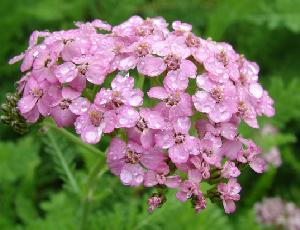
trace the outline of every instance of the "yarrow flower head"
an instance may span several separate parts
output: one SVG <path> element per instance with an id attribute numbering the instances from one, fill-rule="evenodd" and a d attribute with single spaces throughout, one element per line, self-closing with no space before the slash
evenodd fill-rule
<path id="1" fill-rule="evenodd" d="M 278 197 L 274 197 L 272 198 L 265 198 L 260 202 L 255 204 L 254 210 L 255 208 L 257 222 L 263 225 L 272 227 L 276 228 L 280 228 L 290 230 L 296 230 L 300 229 L 300 209 L 294 203 L 285 201 Z"/>
<path id="2" fill-rule="evenodd" d="M 10 64 L 21 61 L 21 71 L 24 75 L 18 83 L 18 99 L 16 111 L 29 123 L 35 123 L 46 117 L 52 117 L 58 127 L 73 127 L 84 143 L 98 144 L 105 134 L 111 139 L 107 152 L 107 163 L 112 173 L 117 176 L 124 185 L 154 187 L 160 190 L 148 199 L 149 213 L 162 206 L 166 201 L 164 191 L 175 188 L 177 199 L 182 202 L 190 201 L 197 213 L 206 208 L 206 199 L 222 199 L 226 214 L 235 212 L 235 202 L 239 200 L 241 187 L 237 180 L 243 166 L 248 164 L 256 173 L 262 173 L 265 169 L 265 161 L 260 155 L 260 150 L 253 141 L 243 138 L 238 132 L 239 123 L 244 122 L 254 128 L 258 128 L 257 116 L 274 116 L 273 100 L 258 82 L 259 68 L 256 63 L 247 60 L 244 56 L 237 53 L 232 46 L 224 42 L 218 42 L 204 39 L 193 34 L 191 25 L 178 21 L 172 22 L 172 31 L 168 27 L 168 23 L 161 17 L 144 19 L 138 16 L 134 16 L 119 25 L 113 26 L 98 19 L 87 23 L 76 22 L 76 29 L 51 32 L 34 31 L 29 40 L 29 45 L 26 51 L 10 60 Z M 210 191 L 203 191 L 200 187 L 201 182 L 207 182 L 215 187 Z"/>

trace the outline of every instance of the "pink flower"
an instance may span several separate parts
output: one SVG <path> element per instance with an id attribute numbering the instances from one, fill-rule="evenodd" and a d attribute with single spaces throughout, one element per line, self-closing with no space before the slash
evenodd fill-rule
<path id="1" fill-rule="evenodd" d="M 143 101 L 143 92 L 139 89 L 134 89 L 134 80 L 132 77 L 117 75 L 113 80 L 111 84 L 111 89 L 102 88 L 97 94 L 95 99 L 95 103 L 97 106 L 104 107 L 108 110 L 114 111 L 117 117 L 116 124 L 116 128 L 120 128 L 124 127 L 129 128 L 135 126 L 139 118 L 139 113 L 132 107 L 137 107 L 142 105 Z"/>
<path id="2" fill-rule="evenodd" d="M 74 123 L 75 127 L 77 133 L 81 135 L 82 140 L 87 143 L 94 144 L 100 141 L 103 133 L 109 133 L 113 131 L 115 127 L 116 119 L 115 112 L 107 110 L 94 104 L 92 104 L 83 98 L 78 98 L 75 103 L 72 104 L 71 111 L 77 115 L 79 115 Z"/>
<path id="3" fill-rule="evenodd" d="M 168 75 L 164 80 L 164 87 L 153 87 L 149 90 L 148 95 L 150 98 L 154 98 L 158 99 L 163 100 L 163 106 L 167 108 L 169 112 L 169 116 L 168 116 L 170 120 L 175 119 L 182 116 L 190 116 L 193 114 L 191 102 L 191 96 L 183 91 L 188 87 L 188 79 L 177 76 L 179 75 L 174 76 Z"/>
<path id="4" fill-rule="evenodd" d="M 25 52 L 11 59 L 10 64 L 21 61 L 21 72 L 25 72 L 18 84 L 17 90 L 21 97 L 17 105 L 20 114 L 30 123 L 37 122 L 40 116 L 50 116 L 59 127 L 73 126 L 84 142 L 92 144 L 98 143 L 104 134 L 110 133 L 108 139 L 112 139 L 108 148 L 107 162 L 112 173 L 120 178 L 123 184 L 133 186 L 143 185 L 147 187 L 178 188 L 177 198 L 182 201 L 190 200 L 197 213 L 206 207 L 206 201 L 199 187 L 202 181 L 212 184 L 218 181 L 227 181 L 208 191 L 207 196 L 212 199 L 220 194 L 226 213 L 235 211 L 235 201 L 239 200 L 239 192 L 241 188 L 235 179 L 241 173 L 237 165 L 248 164 L 256 173 L 262 173 L 265 169 L 265 162 L 259 148 L 253 142 L 240 136 L 238 129 L 242 121 L 251 127 L 258 128 L 257 116 L 274 116 L 273 100 L 258 82 L 259 66 L 254 62 L 248 61 L 243 55 L 239 55 L 230 44 L 203 39 L 192 33 L 192 25 L 177 20 L 173 22 L 170 31 L 167 22 L 161 17 L 144 19 L 139 16 L 133 16 L 121 24 L 114 26 L 98 19 L 90 22 L 75 22 L 75 29 L 50 32 L 36 31 L 30 36 L 28 48 Z M 159 207 L 165 202 L 164 192 L 149 197 L 148 203 L 150 212 Z M 144 101 L 144 89 L 148 90 L 148 98 Z M 274 158 L 278 152 L 274 150 L 270 156 Z M 193 87 L 194 81 L 196 77 L 197 88 Z M 134 87 L 137 78 L 139 88 Z M 7 101 L 15 99 L 12 95 Z M 121 136 L 125 141 L 115 136 Z M 110 82 L 111 88 L 106 87 Z"/>
<path id="5" fill-rule="evenodd" d="M 158 173 L 154 171 L 150 170 L 147 172 L 146 173 L 144 179 L 144 185 L 147 187 L 152 187 L 156 185 L 164 185 L 170 188 L 175 188 L 179 186 L 181 181 L 180 177 L 177 175 L 169 175 L 168 177 L 169 170 L 165 171 L 166 172 Z"/>
<path id="6" fill-rule="evenodd" d="M 197 69 L 196 65 L 192 62 L 186 59 L 190 54 L 190 52 L 186 45 L 184 37 L 171 36 L 163 41 L 159 41 L 152 45 L 153 53 L 158 55 L 164 57 L 163 60 L 165 64 L 165 69 L 168 71 L 168 75 L 177 76 L 183 78 L 195 78 L 196 76 Z"/>
<path id="7" fill-rule="evenodd" d="M 196 213 L 198 213 L 204 209 L 206 208 L 206 201 L 203 195 L 200 195 L 199 197 L 199 194 L 193 202 L 193 206 Z"/>
<path id="8" fill-rule="evenodd" d="M 245 163 L 249 163 L 250 167 L 257 173 L 261 173 L 265 171 L 266 167 L 266 164 L 264 159 L 259 156 L 257 156 L 261 153 L 261 149 L 255 145 L 255 144 L 252 140 L 248 140 L 241 137 L 239 139 L 244 146 L 245 146 L 238 154 L 238 158 L 236 159 L 240 162 Z"/>
<path id="9" fill-rule="evenodd" d="M 240 171 L 235 165 L 235 163 L 230 161 L 226 161 L 222 168 L 221 173 L 224 178 L 234 178 L 239 176 L 241 172 Z"/>
<path id="10" fill-rule="evenodd" d="M 199 154 L 198 145 L 198 139 L 188 134 L 191 125 L 189 117 L 182 117 L 173 122 L 173 130 L 159 131 L 155 134 L 155 140 L 157 146 L 164 149 L 168 149 L 169 156 L 173 163 L 183 163 L 187 162 L 190 154 L 195 155 Z"/>
<path id="11" fill-rule="evenodd" d="M 189 180 L 195 183 L 197 183 L 201 182 L 201 181 L 209 178 L 210 176 L 210 165 L 203 159 L 201 155 L 191 155 L 188 160 L 187 162 L 180 164 L 176 164 L 177 168 L 181 171 L 187 173 L 188 175 Z"/>
<path id="12" fill-rule="evenodd" d="M 217 123 L 219 124 L 213 123 L 213 122 L 206 119 L 201 119 L 196 122 L 196 126 L 198 133 L 198 134 L 200 137 L 204 137 L 208 132 L 212 134 L 217 137 L 218 135 L 219 137 L 221 136 L 229 140 L 233 140 L 236 138 L 237 134 L 237 125 L 232 122 L 227 122 Z"/>
<path id="13" fill-rule="evenodd" d="M 263 158 L 267 163 L 272 165 L 277 168 L 278 167 L 280 167 L 282 163 L 281 155 L 280 150 L 276 147 L 272 147 L 268 152 L 264 153 L 262 157 L 263 157 Z"/>
<path id="14" fill-rule="evenodd" d="M 137 142 L 141 143 L 144 148 L 146 148 L 153 147 L 155 143 L 154 136 L 157 130 L 162 130 L 166 128 L 166 123 L 164 119 L 164 118 L 160 112 L 144 108 L 146 109 L 141 109 L 139 113 L 139 118 L 136 122 L 133 128 L 129 129 L 127 133 L 128 133 L 128 137 Z"/>
<path id="15" fill-rule="evenodd" d="M 78 58 L 72 61 L 76 64 L 76 68 L 78 72 L 81 76 L 85 76 L 87 80 L 88 81 L 96 85 L 101 85 L 104 81 L 107 75 L 111 72 L 111 68 L 110 63 L 112 60 L 112 58 L 110 54 L 104 53 L 105 54 L 101 54 L 90 56 L 86 56 Z"/>
<path id="16" fill-rule="evenodd" d="M 271 117 L 275 115 L 275 110 L 273 106 L 274 102 L 272 98 L 269 96 L 267 91 L 264 91 L 262 97 L 258 102 L 256 110 L 258 115 L 264 115 L 268 117 Z"/>
<path id="17" fill-rule="evenodd" d="M 211 165 L 213 165 L 217 167 L 221 167 L 220 166 L 221 161 L 220 148 L 215 148 L 212 141 L 204 139 L 203 139 L 199 141 L 199 147 L 201 155 L 205 161 L 206 162 Z"/>
<path id="18" fill-rule="evenodd" d="M 150 197 L 148 199 L 148 203 L 147 201 L 149 208 L 146 210 L 150 213 L 151 213 L 157 208 L 161 207 L 162 205 L 166 200 L 166 198 L 161 194 L 155 193 Z"/>
<path id="19" fill-rule="evenodd" d="M 223 200 L 223 204 L 225 212 L 229 214 L 229 213 L 233 213 L 235 211 L 236 207 L 234 202 L 239 200 L 240 198 L 239 192 L 241 191 L 241 187 L 237 181 L 236 179 L 229 179 L 228 183 L 227 184 L 223 183 L 220 183 L 218 186 L 218 190 L 220 194 L 221 199 Z"/>
<path id="20" fill-rule="evenodd" d="M 188 180 L 182 182 L 179 188 L 179 190 L 176 194 L 177 199 L 181 201 L 181 202 L 185 202 L 188 199 L 192 198 L 193 196 L 197 196 L 196 197 L 200 195 L 201 196 L 202 194 L 200 190 L 198 185 Z"/>
<path id="21" fill-rule="evenodd" d="M 18 108 L 22 115 L 25 117 L 28 122 L 33 123 L 37 121 L 41 113 L 44 117 L 49 115 L 49 106 L 51 103 L 52 98 L 48 95 L 49 84 L 47 81 L 37 82 L 34 78 L 30 77 L 27 82 L 24 89 L 23 97 L 19 100 L 18 104 Z"/>
<path id="22" fill-rule="evenodd" d="M 108 150 L 107 157 L 107 161 L 110 169 L 112 173 L 120 177 L 123 184 L 132 186 L 136 186 L 142 184 L 144 180 L 145 174 L 145 168 L 159 172 L 166 169 L 168 167 L 164 161 L 165 157 L 163 153 L 154 148 L 150 149 L 145 149 L 141 146 L 132 141 L 127 144 L 119 138 L 114 138 L 111 142 Z"/>
<path id="23" fill-rule="evenodd" d="M 188 24 L 189 23 L 184 23 L 180 21 L 175 21 L 172 23 L 172 27 L 174 31 L 179 32 L 190 32 L 192 29 L 192 25 Z"/>
<path id="24" fill-rule="evenodd" d="M 55 70 L 55 74 L 60 83 L 67 83 L 72 81 L 77 77 L 78 73 L 78 69 L 77 69 L 75 64 L 71 62 L 66 62 L 58 66 Z"/>
<path id="25" fill-rule="evenodd" d="M 46 79 L 50 82 L 54 84 L 57 80 L 56 75 L 55 77 L 54 71 L 56 67 L 56 61 L 58 57 L 58 55 L 54 53 L 47 51 L 42 51 L 44 52 L 39 52 L 39 53 L 35 59 L 34 58 L 32 69 L 32 76 L 36 78 L 37 81 L 42 81 Z"/>
<path id="26" fill-rule="evenodd" d="M 197 84 L 199 88 L 203 89 L 202 91 L 198 91 L 193 97 L 193 101 L 196 108 L 199 112 L 207 113 L 212 121 L 217 123 L 229 121 L 232 116 L 237 110 L 237 105 L 236 90 L 233 84 L 229 82 L 229 81 L 223 84 L 214 83 L 209 79 L 207 74 L 205 74 L 197 77 Z"/>
<path id="27" fill-rule="evenodd" d="M 159 57 L 149 56 L 145 56 L 147 57 L 142 57 L 139 62 L 137 68 L 138 72 L 144 75 L 148 76 L 153 77 L 157 76 L 161 74 L 165 71 L 166 67 L 166 66 L 163 59 Z"/>
<path id="28" fill-rule="evenodd" d="M 126 76 L 117 75 L 113 80 L 111 84 L 112 89 L 108 89 L 102 88 L 96 96 L 95 103 L 100 106 L 104 106 L 112 109 L 117 108 L 123 105 L 130 106 L 135 106 L 133 107 L 141 106 L 143 102 L 143 92 L 139 89 L 134 89 L 134 80 L 132 77 Z"/>
<path id="29" fill-rule="evenodd" d="M 52 104 L 50 108 L 50 113 L 53 118 L 55 121 L 58 127 L 70 126 L 73 125 L 76 119 L 76 114 L 71 111 L 73 106 L 74 106 L 74 102 L 76 105 L 76 99 L 80 97 L 81 93 L 69 87 L 66 87 L 61 90 L 58 94 L 59 94 L 58 98 Z M 82 98 L 78 99 L 81 100 L 85 100 Z"/>
<path id="30" fill-rule="evenodd" d="M 203 62 L 204 67 L 206 71 L 210 73 L 209 77 L 213 80 L 219 82 L 224 82 L 231 78 L 236 79 L 239 75 L 237 60 L 238 60 L 239 56 L 233 49 L 231 45 L 225 43 L 207 42 L 205 47 L 199 50 L 203 54 L 197 53 L 198 60 Z"/>

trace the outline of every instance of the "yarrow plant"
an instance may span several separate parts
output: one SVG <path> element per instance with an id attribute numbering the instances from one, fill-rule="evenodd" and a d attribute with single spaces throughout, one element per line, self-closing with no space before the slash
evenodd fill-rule
<path id="1" fill-rule="evenodd" d="M 255 63 L 247 60 L 244 56 L 237 53 L 229 44 L 199 37 L 192 33 L 192 26 L 178 21 L 173 22 L 171 31 L 162 17 L 143 20 L 140 16 L 134 16 L 119 25 L 112 26 L 98 19 L 87 23 L 76 22 L 76 29 L 53 32 L 34 31 L 30 38 L 29 46 L 25 52 L 11 59 L 10 64 L 21 61 L 21 72 L 25 74 L 18 83 L 18 93 L 20 97 L 17 103 L 18 110 L 28 123 L 35 123 L 45 117 L 52 117 L 58 127 L 74 127 L 83 142 L 91 144 L 99 143 L 104 135 L 113 136 L 107 151 L 107 163 L 111 172 L 119 177 L 123 185 L 153 187 L 160 189 L 148 199 L 149 212 L 163 205 L 166 200 L 164 194 L 168 188 L 177 190 L 176 196 L 181 203 L 190 200 L 196 212 L 203 210 L 206 206 L 207 199 L 222 200 L 226 214 L 236 210 L 235 202 L 239 200 L 241 188 L 237 179 L 243 167 L 249 165 L 256 173 L 262 173 L 265 169 L 265 160 L 259 156 L 260 150 L 253 141 L 243 138 L 238 132 L 238 126 L 242 121 L 254 128 L 258 128 L 257 116 L 265 115 L 269 117 L 274 116 L 273 101 L 258 82 L 259 66 Z M 213 185 L 208 191 L 203 191 L 200 185 L 203 181 Z"/>
<path id="2" fill-rule="evenodd" d="M 255 205 L 255 210 L 257 222 L 263 225 L 268 226 L 274 227 L 275 229 L 300 230 L 300 210 L 294 203 L 285 201 L 278 197 L 272 198 L 265 198 L 260 202 Z"/>

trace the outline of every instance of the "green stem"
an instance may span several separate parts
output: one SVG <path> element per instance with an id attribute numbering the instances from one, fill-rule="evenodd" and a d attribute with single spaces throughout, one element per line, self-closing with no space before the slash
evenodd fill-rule
<path id="1" fill-rule="evenodd" d="M 139 76 L 138 74 L 137 84 L 137 88 L 141 89 L 142 91 L 143 89 L 145 77 L 144 76 L 140 74 Z"/>
<path id="2" fill-rule="evenodd" d="M 54 130 L 59 133 L 65 137 L 69 140 L 80 146 L 85 149 L 102 157 L 105 157 L 103 153 L 94 146 L 92 145 L 86 144 L 78 137 L 74 135 L 68 131 L 63 128 L 60 128 L 58 127 L 54 124 L 49 122 L 45 122 L 46 126 Z"/>
<path id="3" fill-rule="evenodd" d="M 69 168 L 67 163 L 60 148 L 58 146 L 56 142 L 56 141 L 51 133 L 52 132 L 47 132 L 47 135 L 50 142 L 55 151 L 56 154 L 65 172 L 67 177 L 70 182 L 71 186 L 75 193 L 79 194 L 80 190 L 77 182 L 70 169 Z"/>
<path id="4" fill-rule="evenodd" d="M 91 201 L 93 200 L 93 195 L 96 182 L 108 169 L 107 166 L 103 166 L 103 160 L 99 159 L 95 164 L 89 173 L 87 180 L 83 197 L 81 207 L 81 215 L 79 229 L 82 230 L 88 229 L 87 224 L 88 226 L 88 213 L 89 215 Z"/>

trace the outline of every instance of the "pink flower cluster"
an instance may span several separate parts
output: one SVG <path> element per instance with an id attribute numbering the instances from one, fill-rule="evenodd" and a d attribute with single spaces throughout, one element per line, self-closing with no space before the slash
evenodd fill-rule
<path id="1" fill-rule="evenodd" d="M 241 166 L 248 164 L 256 173 L 262 173 L 265 168 L 265 161 L 259 157 L 260 150 L 252 140 L 247 140 L 238 134 L 238 126 L 243 121 L 253 128 L 258 128 L 257 116 L 274 116 L 273 101 L 258 82 L 259 69 L 256 63 L 248 61 L 243 55 L 239 55 L 229 44 L 200 38 L 191 32 L 193 26 L 179 21 L 173 22 L 171 31 L 165 20 L 159 17 L 145 20 L 138 16 L 134 16 L 121 24 L 113 27 L 101 20 L 85 23 L 76 23 L 77 29 L 54 32 L 35 32 L 31 35 L 28 49 L 22 54 L 12 59 L 10 63 L 22 60 L 21 71 L 25 74 L 19 83 L 19 92 L 23 93 L 18 105 L 21 114 L 30 123 L 38 122 L 39 117 L 52 117 L 59 127 L 74 126 L 83 141 L 92 144 L 98 143 L 103 135 L 121 129 L 126 138 L 121 139 L 119 134 L 112 139 L 107 152 L 107 162 L 112 173 L 119 177 L 124 185 L 166 188 L 174 188 L 178 190 L 176 196 L 181 201 L 191 200 L 197 212 L 205 208 L 207 195 L 199 188 L 200 182 L 208 182 L 216 185 L 216 193 L 223 202 L 226 213 L 235 211 L 235 201 L 239 200 L 241 187 L 237 181 Z M 163 199 L 159 194 L 149 199 L 150 210 L 160 206 Z M 147 84 L 142 85 L 144 78 Z"/>
<path id="2" fill-rule="evenodd" d="M 291 202 L 287 202 L 278 197 L 272 198 L 266 198 L 261 202 L 256 204 L 255 206 L 256 218 L 258 223 L 268 226 L 274 227 L 275 229 L 298 230 L 300 229 L 300 210 L 295 204 Z"/>

